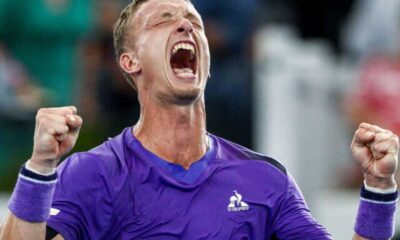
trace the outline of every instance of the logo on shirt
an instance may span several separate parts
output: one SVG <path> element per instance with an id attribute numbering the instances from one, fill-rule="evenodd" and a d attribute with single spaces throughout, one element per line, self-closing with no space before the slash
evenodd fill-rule
<path id="1" fill-rule="evenodd" d="M 60 210 L 55 208 L 51 208 L 50 211 L 50 215 L 53 216 L 57 215 L 60 211 Z"/>
<path id="2" fill-rule="evenodd" d="M 240 194 L 235 190 L 234 191 L 234 195 L 230 197 L 230 202 L 227 208 L 228 211 L 233 212 L 241 211 L 245 211 L 249 210 L 249 206 L 246 202 L 242 201 L 242 195 Z"/>

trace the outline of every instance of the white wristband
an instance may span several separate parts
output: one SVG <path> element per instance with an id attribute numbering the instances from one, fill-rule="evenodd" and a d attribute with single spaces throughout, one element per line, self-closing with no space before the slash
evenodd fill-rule
<path id="1" fill-rule="evenodd" d="M 374 193 L 385 194 L 389 194 L 393 193 L 397 191 L 397 187 L 395 187 L 388 189 L 383 189 L 372 187 L 367 185 L 366 181 L 364 179 L 364 186 L 366 190 Z"/>
<path id="2" fill-rule="evenodd" d="M 39 175 L 48 176 L 52 175 L 57 171 L 54 169 L 49 173 L 43 174 L 45 173 L 41 173 L 37 171 L 30 167 L 30 158 L 25 165 L 25 167 L 26 169 Z"/>

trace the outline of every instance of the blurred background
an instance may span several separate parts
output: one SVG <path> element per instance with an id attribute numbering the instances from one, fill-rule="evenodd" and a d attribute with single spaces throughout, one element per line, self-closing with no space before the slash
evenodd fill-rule
<path id="1" fill-rule="evenodd" d="M 362 183 L 360 169 L 352 161 L 349 147 L 354 130 L 361 121 L 378 124 L 400 134 L 400 54 L 400 0 L 322 0 L 316 1 L 292 0 L 192 0 L 203 18 L 212 56 L 211 77 L 206 90 L 207 124 L 210 132 L 276 158 L 285 164 L 302 189 L 313 214 L 337 239 L 347 239 L 351 236 L 358 204 L 358 190 Z M 35 112 L 41 107 L 76 105 L 85 122 L 74 151 L 85 151 L 134 124 L 138 118 L 139 110 L 136 93 L 126 82 L 115 63 L 112 39 L 112 25 L 129 0 L 38 0 L 0 0 L 0 220 L 4 216 L 9 195 L 12 190 L 20 165 L 31 156 Z"/>

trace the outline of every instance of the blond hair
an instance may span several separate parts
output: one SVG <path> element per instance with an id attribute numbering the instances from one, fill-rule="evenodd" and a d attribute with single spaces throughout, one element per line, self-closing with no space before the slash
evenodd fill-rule
<path id="1" fill-rule="evenodd" d="M 119 59 L 122 54 L 128 49 L 126 47 L 127 43 L 128 29 L 132 22 L 133 17 L 140 5 L 149 0 L 132 0 L 132 2 L 127 5 L 122 11 L 113 28 L 114 48 L 115 50 L 116 60 L 119 67 Z M 135 84 L 133 80 L 129 74 L 122 70 L 123 75 L 127 80 L 130 85 L 136 90 Z"/>
<path id="2" fill-rule="evenodd" d="M 116 60 L 119 67 L 120 67 L 119 63 L 119 59 L 122 54 L 127 50 L 126 46 L 129 40 L 127 40 L 129 31 L 128 30 L 132 23 L 133 24 L 132 20 L 134 15 L 138 9 L 140 5 L 148 1 L 149 0 L 132 0 L 132 2 L 127 5 L 122 11 L 113 28 L 114 46 L 116 56 Z M 137 89 L 133 80 L 130 75 L 121 69 L 124 76 L 127 80 L 130 85 L 136 90 Z M 190 0 L 184 0 L 190 3 Z"/>

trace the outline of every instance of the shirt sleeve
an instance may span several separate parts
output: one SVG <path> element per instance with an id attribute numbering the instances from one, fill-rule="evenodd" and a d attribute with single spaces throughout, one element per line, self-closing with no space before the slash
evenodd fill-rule
<path id="1" fill-rule="evenodd" d="M 292 177 L 288 173 L 288 184 L 287 189 L 286 196 L 281 204 L 279 213 L 277 219 L 275 223 L 275 236 L 279 239 L 293 239 L 291 240 L 300 239 L 307 239 L 320 240 L 333 239 L 331 235 L 326 231 L 326 229 L 319 224 L 317 222 L 312 216 L 306 204 L 303 196 L 300 190 Z"/>
<path id="2" fill-rule="evenodd" d="M 104 239 L 108 231 L 112 216 L 112 209 L 110 189 L 107 186 L 105 177 L 101 169 L 98 159 L 88 154 L 77 154 L 64 161 L 57 170 L 59 176 L 54 194 L 50 216 L 46 224 L 54 229 L 66 239 Z"/>

